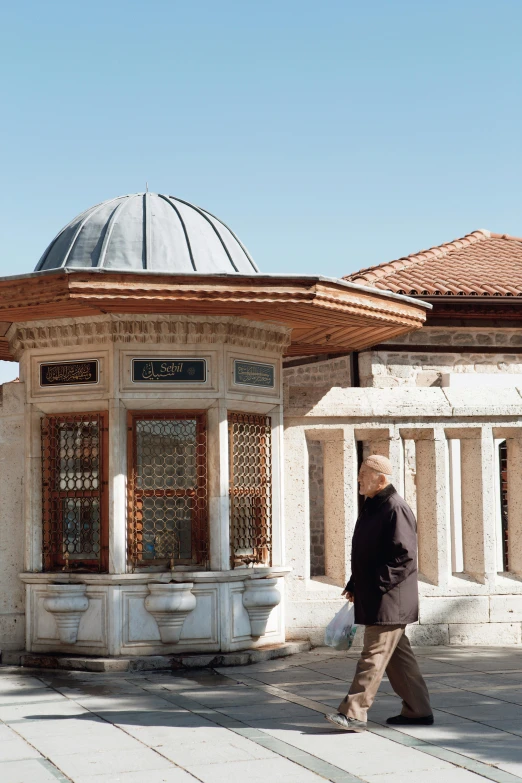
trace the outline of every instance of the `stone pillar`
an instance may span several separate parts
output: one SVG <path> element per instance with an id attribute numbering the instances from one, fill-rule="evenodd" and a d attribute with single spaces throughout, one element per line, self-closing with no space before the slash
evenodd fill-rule
<path id="1" fill-rule="evenodd" d="M 210 562 L 211 571 L 227 570 L 231 567 L 230 560 L 230 520 L 229 475 L 228 427 L 227 409 L 225 400 L 220 400 L 209 409 L 207 415 L 208 439 L 207 447 L 208 459 L 208 479 Z"/>
<path id="2" fill-rule="evenodd" d="M 26 571 L 41 571 L 43 566 L 42 547 L 43 542 L 42 527 L 42 466 L 41 421 L 44 415 L 42 411 L 35 410 L 33 406 L 26 405 L 25 410 L 25 435 L 22 452 L 24 456 L 24 475 L 28 478 L 24 483 L 24 512 L 26 526 L 24 567 Z"/>
<path id="3" fill-rule="evenodd" d="M 392 464 L 393 473 L 392 477 L 392 481 L 399 494 L 404 497 L 405 491 L 405 485 L 404 458 L 403 443 L 401 437 L 393 437 L 388 440 L 388 456 Z"/>
<path id="4" fill-rule="evenodd" d="M 517 437 L 507 437 L 508 470 L 508 567 L 510 572 L 520 576 L 522 572 L 522 433 Z"/>
<path id="5" fill-rule="evenodd" d="M 451 572 L 451 544 L 450 540 L 447 447 L 445 435 L 441 428 L 408 432 L 408 437 L 416 439 L 416 470 L 419 572 L 432 583 L 441 586 L 448 583 Z"/>
<path id="6" fill-rule="evenodd" d="M 23 649 L 25 645 L 24 608 L 25 610 L 24 586 L 17 576 L 24 568 L 24 537 L 28 532 L 24 525 L 24 506 L 27 502 L 27 495 L 24 501 L 24 490 L 34 493 L 40 491 L 41 486 L 39 476 L 36 485 L 26 486 L 29 482 L 24 482 L 24 472 L 30 428 L 24 418 L 25 400 L 25 383 L 10 382 L 0 386 L 0 442 L 2 447 L 0 452 L 1 488 L 0 521 L 0 553 L 2 564 L 0 571 L 0 642 L 2 650 Z M 41 562 L 41 547 L 34 562 Z M 32 545 L 28 553 L 32 557 Z M 29 545 L 33 542 L 25 540 Z"/>
<path id="7" fill-rule="evenodd" d="M 417 492 L 416 473 L 417 469 L 416 464 L 416 444 L 414 440 L 406 437 L 403 441 L 404 479 L 404 498 L 417 517 Z"/>
<path id="8" fill-rule="evenodd" d="M 109 493 L 109 573 L 116 574 L 122 574 L 126 572 L 127 566 L 127 500 L 126 496 L 127 456 L 127 410 L 118 399 L 111 399 L 109 403 Z"/>
<path id="9" fill-rule="evenodd" d="M 369 440 L 367 445 L 368 455 L 378 454 L 383 456 L 390 457 L 390 437 L 380 439 L 382 438 L 378 438 Z"/>
<path id="10" fill-rule="evenodd" d="M 399 493 L 404 497 L 404 460 L 402 439 L 394 432 L 394 428 L 385 427 L 381 428 L 355 429 L 356 439 L 364 442 L 364 458 L 373 454 L 377 454 L 388 457 L 392 464 L 393 473 L 391 478 L 392 482 Z"/>
<path id="11" fill-rule="evenodd" d="M 284 459 L 284 449 L 283 410 L 280 404 L 271 412 L 272 432 L 272 566 L 284 565 L 284 529 L 283 494 L 282 467 Z"/>
<path id="12" fill-rule="evenodd" d="M 335 584 L 344 587 L 350 575 L 351 540 L 357 515 L 357 458 L 353 428 L 347 428 L 328 432 L 328 440 L 323 441 L 324 455 L 324 512 L 325 534 L 325 573 Z"/>
<path id="13" fill-rule="evenodd" d="M 493 438 L 491 426 L 484 425 L 480 430 L 473 429 L 468 431 L 463 430 L 461 434 L 461 470 L 463 555 L 465 572 L 481 583 L 487 584 L 495 579 L 496 569 L 495 504 L 493 455 Z"/>
<path id="14" fill-rule="evenodd" d="M 284 433 L 284 451 L 285 455 L 284 466 L 285 518 L 285 564 L 293 569 L 287 581 L 288 593 L 300 596 L 300 586 L 309 578 L 310 568 L 309 508 L 308 495 L 308 454 L 304 427 L 299 425 L 286 426 Z"/>

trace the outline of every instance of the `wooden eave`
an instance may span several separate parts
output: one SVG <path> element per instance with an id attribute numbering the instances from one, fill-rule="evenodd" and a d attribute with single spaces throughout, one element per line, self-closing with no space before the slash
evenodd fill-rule
<path id="1" fill-rule="evenodd" d="M 426 326 L 459 327 L 472 327 L 511 328 L 518 326 L 522 323 L 522 296 L 481 296 L 477 295 L 469 296 L 453 295 L 455 296 L 443 296 L 422 297 L 422 300 L 431 304 L 432 308 L 427 315 Z"/>
<path id="2" fill-rule="evenodd" d="M 167 275 L 155 273 L 117 272 L 68 270 L 0 279 L 0 359 L 13 360 L 5 335 L 11 324 L 68 317 L 75 318 L 111 313 L 128 314 L 198 314 L 235 316 L 252 320 L 284 324 L 292 329 L 292 341 L 287 355 L 308 355 L 360 350 L 419 328 L 425 323 L 427 305 L 407 298 L 352 284 L 318 277 L 214 275 Z"/>

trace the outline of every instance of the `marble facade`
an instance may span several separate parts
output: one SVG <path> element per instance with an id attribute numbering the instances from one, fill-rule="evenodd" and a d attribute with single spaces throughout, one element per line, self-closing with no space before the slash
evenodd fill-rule
<path id="1" fill-rule="evenodd" d="M 284 642 L 284 584 L 283 543 L 280 472 L 282 428 L 281 354 L 288 343 L 288 328 L 236 319 L 199 316 L 110 316 L 15 324 L 9 335 L 12 350 L 20 362 L 20 382 L 5 385 L 0 417 L 0 430 L 3 434 L 2 455 L 8 466 L 2 475 L 2 532 L 12 528 L 16 533 L 2 540 L 4 606 L 1 615 L 4 649 L 24 648 L 34 652 L 72 652 L 87 655 L 140 655 L 192 651 L 230 651 Z M 175 571 L 128 567 L 126 552 L 127 411 L 152 410 L 206 410 L 208 426 L 210 533 L 210 560 L 208 570 L 176 567 Z M 110 492 L 108 573 L 42 572 L 41 477 L 40 420 L 45 414 L 87 411 L 109 411 L 109 478 Z M 273 442 L 272 566 L 230 568 L 227 411 L 267 414 L 271 418 Z M 171 356 L 205 358 L 208 367 L 205 383 L 133 385 L 130 375 L 131 359 Z M 41 362 L 96 360 L 99 364 L 99 382 L 94 386 L 42 387 L 38 381 Z M 166 591 L 186 584 L 190 601 L 178 634 L 162 634 L 162 616 L 181 616 L 171 600 L 166 610 L 148 605 L 155 585 Z M 233 361 L 238 360 L 265 362 L 275 368 L 274 388 L 243 387 L 234 382 Z M 69 620 L 78 625 L 76 634 L 61 633 L 60 624 Z M 49 595 L 52 591 L 65 594 L 63 599 Z"/>

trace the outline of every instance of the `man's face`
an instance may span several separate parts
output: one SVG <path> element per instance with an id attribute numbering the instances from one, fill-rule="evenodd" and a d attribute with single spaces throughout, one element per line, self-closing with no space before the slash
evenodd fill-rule
<path id="1" fill-rule="evenodd" d="M 387 485 L 388 481 L 386 477 L 366 465 L 363 464 L 360 469 L 358 477 L 359 487 L 360 494 L 371 498 Z"/>

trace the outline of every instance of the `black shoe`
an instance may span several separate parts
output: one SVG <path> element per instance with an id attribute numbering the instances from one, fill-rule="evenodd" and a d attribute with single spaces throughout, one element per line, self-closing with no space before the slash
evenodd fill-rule
<path id="1" fill-rule="evenodd" d="M 387 724 L 396 725 L 433 725 L 434 721 L 433 715 L 423 717 L 413 718 L 402 715 L 398 715 L 393 717 L 388 718 L 386 722 Z"/>

